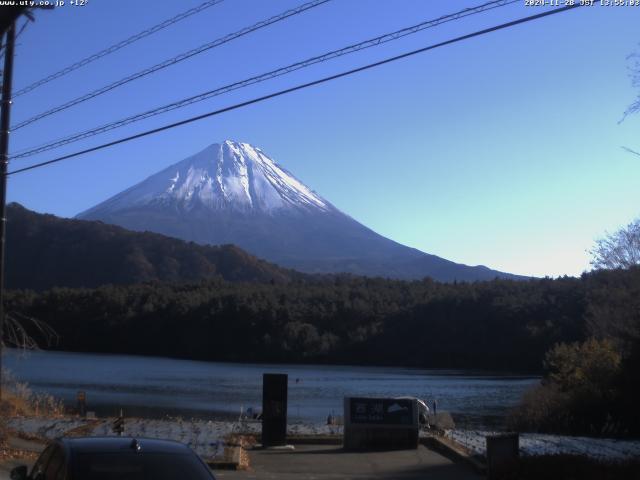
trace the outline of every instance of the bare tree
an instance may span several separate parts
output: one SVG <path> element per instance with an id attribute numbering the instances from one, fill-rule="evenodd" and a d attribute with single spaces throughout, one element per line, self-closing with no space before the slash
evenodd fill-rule
<path id="1" fill-rule="evenodd" d="M 605 269 L 628 268 L 640 265 L 640 217 L 628 225 L 611 234 L 607 233 L 603 238 L 596 240 L 594 248 L 589 251 L 592 257 L 591 264 L 595 269 Z"/>
<path id="2" fill-rule="evenodd" d="M 0 355 L 5 346 L 10 346 L 25 350 L 29 350 L 38 349 L 42 343 L 51 346 L 58 343 L 59 338 L 56 332 L 47 324 L 39 320 L 22 314 L 18 312 L 5 312 L 5 316 L 3 324 L 3 331 L 0 337 Z M 0 413 L 2 413 L 3 405 L 2 401 L 4 387 L 7 382 L 5 377 L 6 369 L 0 368 Z M 0 443 L 2 442 L 3 422 L 4 418 L 0 414 Z"/>
<path id="3" fill-rule="evenodd" d="M 14 312 L 6 312 L 3 336 L 0 340 L 3 346 L 10 346 L 21 349 L 30 350 L 38 349 L 44 345 L 49 347 L 58 343 L 59 337 L 55 330 L 46 323 L 39 320 L 14 311 Z"/>
<path id="4" fill-rule="evenodd" d="M 619 123 L 623 122 L 629 115 L 640 113 L 640 49 L 635 52 L 630 54 L 627 58 L 630 64 L 629 67 L 629 75 L 631 79 L 632 86 L 639 90 L 636 98 L 627 108 L 624 113 L 622 118 Z M 629 153 L 640 156 L 638 149 L 633 149 L 626 146 L 620 146 Z"/>
<path id="5" fill-rule="evenodd" d="M 632 114 L 639 113 L 640 111 L 640 49 L 627 57 L 630 63 L 629 70 L 632 83 L 633 87 L 639 90 L 638 96 L 625 111 L 623 119 Z"/>

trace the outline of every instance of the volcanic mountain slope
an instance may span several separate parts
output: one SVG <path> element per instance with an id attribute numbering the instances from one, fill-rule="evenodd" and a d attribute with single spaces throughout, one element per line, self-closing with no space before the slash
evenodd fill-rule
<path id="1" fill-rule="evenodd" d="M 492 270 L 486 267 L 461 265 L 402 245 L 380 235 L 343 213 L 292 175 L 258 148 L 245 143 L 227 141 L 207 147 L 199 153 L 169 167 L 77 216 L 81 219 L 98 220 L 138 231 L 151 231 L 203 244 L 234 244 L 259 257 L 283 266 L 311 273 L 345 272 L 364 275 L 406 279 L 429 277 L 443 281 L 464 280 L 471 281 L 516 276 Z"/>
<path id="2" fill-rule="evenodd" d="M 205 279 L 222 278 L 229 281 L 286 282 L 304 277 L 301 273 L 286 270 L 258 259 L 233 245 L 217 246 L 203 246 L 153 233 L 131 232 L 120 227 L 96 222 L 66 219 L 30 211 L 18 204 L 14 203 L 7 206 L 7 234 L 6 281 L 9 288 L 42 290 L 54 287 L 95 287 L 105 284 L 129 284 L 153 281 L 182 282 L 193 282 Z"/>

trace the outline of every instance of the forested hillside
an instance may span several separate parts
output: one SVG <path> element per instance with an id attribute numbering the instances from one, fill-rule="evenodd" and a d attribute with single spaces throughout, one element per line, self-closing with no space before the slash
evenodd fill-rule
<path id="1" fill-rule="evenodd" d="M 130 284 L 154 281 L 177 282 L 219 278 L 231 281 L 286 282 L 294 278 L 301 278 L 302 274 L 281 268 L 257 258 L 232 245 L 218 246 L 204 246 L 148 232 L 133 232 L 116 226 L 95 222 L 67 219 L 33 212 L 13 202 L 7 208 L 7 235 L 6 280 L 8 288 L 28 288 L 38 290 L 61 286 L 72 287 L 95 287 L 106 284 Z"/>
<path id="2" fill-rule="evenodd" d="M 68 350 L 163 355 L 207 360 L 317 362 L 402 365 L 428 367 L 456 367 L 540 371 L 544 354 L 556 343 L 577 341 L 593 336 L 615 338 L 628 344 L 631 333 L 638 330 L 637 312 L 640 306 L 640 268 L 623 271 L 602 271 L 573 278 L 446 284 L 431 281 L 409 282 L 343 277 L 312 283 L 298 281 L 285 285 L 210 281 L 186 285 L 154 284 L 123 286 L 106 286 L 95 289 L 55 289 L 41 293 L 12 291 L 8 295 L 8 309 L 48 322 L 61 335 L 55 348 Z"/>

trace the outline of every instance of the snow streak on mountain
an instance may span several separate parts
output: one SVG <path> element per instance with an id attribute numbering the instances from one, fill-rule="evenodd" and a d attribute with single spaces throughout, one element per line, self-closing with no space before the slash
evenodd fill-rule
<path id="1" fill-rule="evenodd" d="M 341 212 L 259 149 L 246 143 L 227 141 L 207 147 L 199 153 L 171 166 L 98 205 L 80 214 L 78 218 L 116 224 L 132 230 L 151 231 L 204 244 L 235 244 L 255 255 L 284 266 L 308 272 L 327 273 L 340 272 L 397 278 L 421 278 L 428 276 L 438 280 L 477 280 L 514 276 L 480 266 L 472 267 L 455 263 L 405 246 L 381 236 Z"/>
<path id="2" fill-rule="evenodd" d="M 214 144 L 197 154 L 152 176 L 101 205 L 99 209 L 120 210 L 154 204 L 174 204 L 188 211 L 198 206 L 202 206 L 215 210 L 231 209 L 246 212 L 250 211 L 270 213 L 278 210 L 295 208 L 331 211 L 333 207 L 258 149 L 248 144 L 226 141 L 221 144 Z M 80 215 L 91 215 L 92 209 Z"/>

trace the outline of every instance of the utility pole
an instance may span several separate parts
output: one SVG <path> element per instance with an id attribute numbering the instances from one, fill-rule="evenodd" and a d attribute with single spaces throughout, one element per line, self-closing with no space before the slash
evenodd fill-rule
<path id="1" fill-rule="evenodd" d="M 2 363 L 4 324 L 5 315 L 4 306 L 4 283 L 5 251 L 6 223 L 6 200 L 7 178 L 9 155 L 9 139 L 10 117 L 12 86 L 12 77 L 15 37 L 15 20 L 8 29 L 6 34 L 5 51 L 0 118 L 0 401 L 2 397 Z"/>

